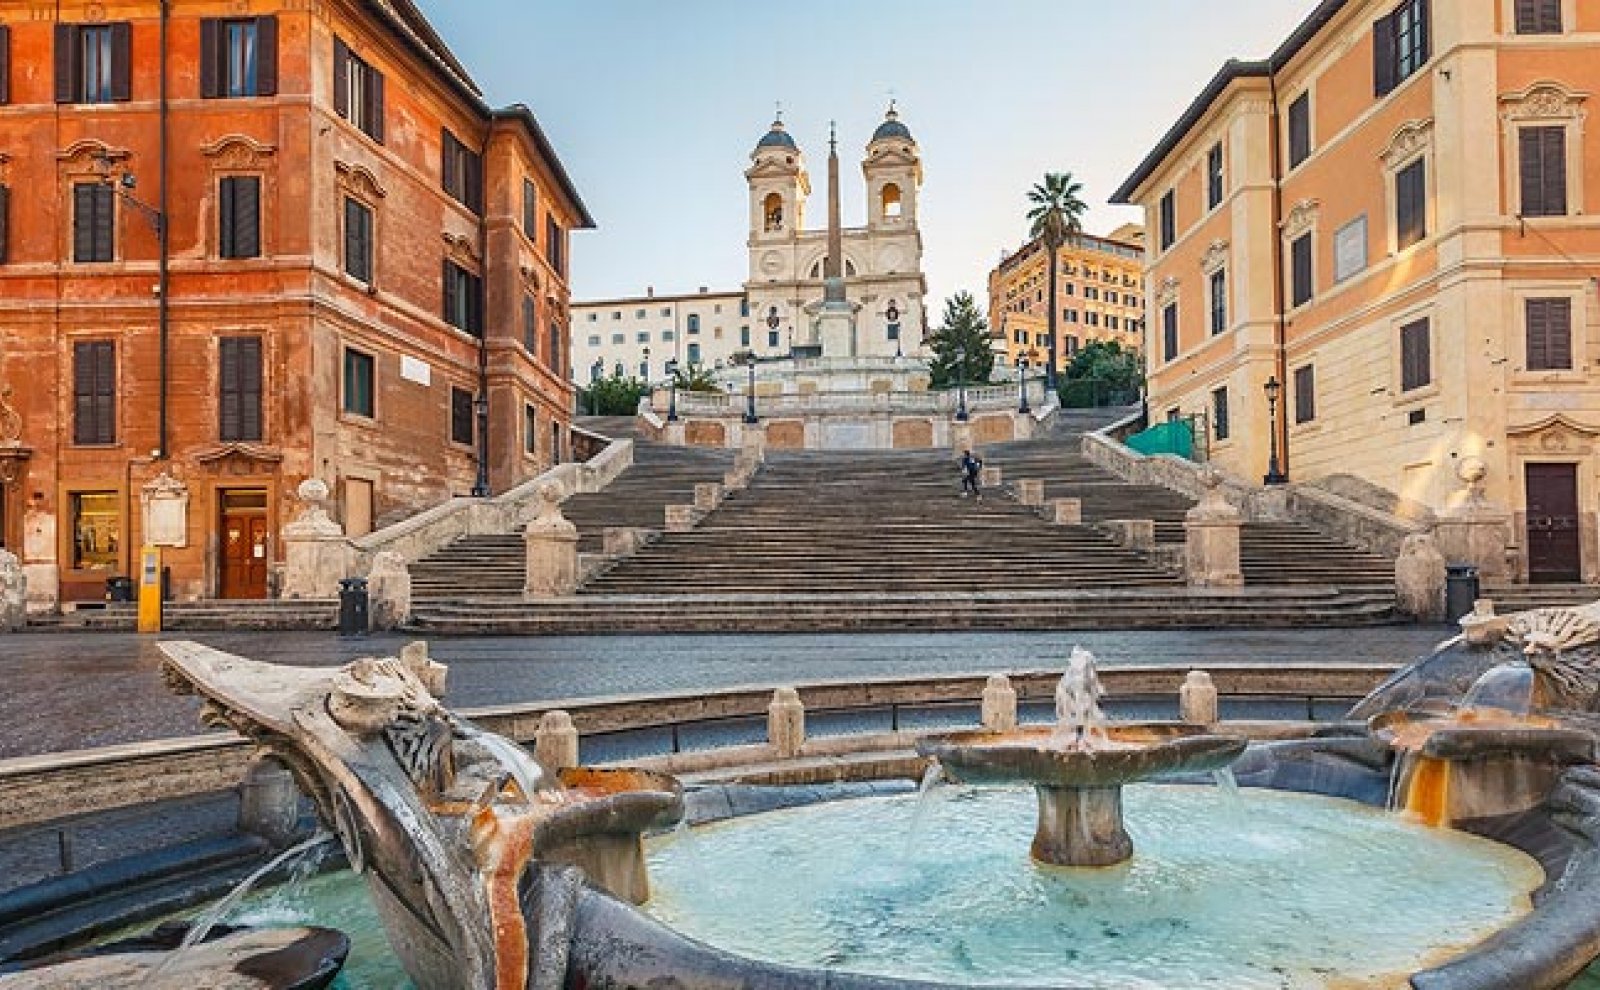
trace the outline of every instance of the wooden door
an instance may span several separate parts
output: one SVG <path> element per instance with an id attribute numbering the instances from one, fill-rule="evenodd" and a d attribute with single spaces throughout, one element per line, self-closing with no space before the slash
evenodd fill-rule
<path id="1" fill-rule="evenodd" d="M 1581 580 L 1581 548 L 1577 478 L 1577 465 L 1568 464 L 1529 464 L 1525 465 L 1529 578 L 1532 583 L 1573 583 Z"/>
<path id="2" fill-rule="evenodd" d="M 222 520 L 222 564 L 221 597 L 227 599 L 263 599 L 267 597 L 267 519 L 264 513 L 224 512 Z"/>

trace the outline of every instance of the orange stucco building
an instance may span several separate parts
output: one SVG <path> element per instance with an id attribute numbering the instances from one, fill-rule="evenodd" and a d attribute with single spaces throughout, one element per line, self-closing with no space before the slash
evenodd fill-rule
<path id="1" fill-rule="evenodd" d="M 1060 371 L 1070 364 L 1080 348 L 1092 341 L 1115 341 L 1131 351 L 1143 350 L 1143 232 L 1137 225 L 1125 225 L 1105 237 L 1082 234 L 1057 249 L 1058 279 L 1057 359 Z M 1014 368 L 1020 355 L 1028 354 L 1033 367 L 1041 367 L 1048 359 L 1048 271 L 1042 239 L 1035 238 L 1002 259 L 988 277 L 990 330 L 998 360 Z"/>
<path id="2" fill-rule="evenodd" d="M 1268 60 L 1227 64 L 1117 193 L 1116 200 L 1144 206 L 1149 230 L 1147 350 L 1151 417 L 1196 416 L 1208 427 L 1213 460 L 1243 477 L 1267 478 L 1276 431 L 1279 473 L 1298 483 L 1346 473 L 1440 513 L 1461 510 L 1465 478 L 1483 471 L 1481 495 L 1510 514 L 1511 553 L 1489 576 L 1557 582 L 1600 579 L 1600 374 L 1600 227 L 1593 198 L 1600 189 L 1600 134 L 1586 122 L 1600 84 L 1600 6 L 1573 0 L 1325 0 Z M 1265 388 L 1270 379 L 1282 386 L 1272 424 Z"/>
<path id="3" fill-rule="evenodd" d="M 499 491 L 536 474 L 569 452 L 567 234 L 593 223 L 535 118 L 524 106 L 495 110 L 409 0 L 60 2 L 52 5 L 0 3 L 0 541 L 23 558 L 34 602 L 102 599 L 108 577 L 129 574 L 141 544 L 161 544 L 177 597 L 266 597 L 297 484 L 311 476 L 330 484 L 336 514 L 352 536 L 479 486 Z"/>

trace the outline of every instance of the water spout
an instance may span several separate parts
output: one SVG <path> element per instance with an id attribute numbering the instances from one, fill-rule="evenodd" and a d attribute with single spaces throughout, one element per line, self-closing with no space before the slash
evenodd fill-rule
<path id="1" fill-rule="evenodd" d="M 947 781 L 943 768 L 938 759 L 930 761 L 919 783 L 918 796 L 907 835 L 902 858 L 909 859 L 912 855 L 937 789 Z"/>
<path id="2" fill-rule="evenodd" d="M 1068 660 L 1066 670 L 1058 684 L 1055 695 L 1057 722 L 1055 738 L 1079 750 L 1087 750 L 1100 747 L 1106 742 L 1105 717 L 1099 704 L 1103 691 L 1095 666 L 1095 659 L 1091 653 L 1075 646 Z"/>
<path id="3" fill-rule="evenodd" d="M 475 740 L 491 753 L 516 783 L 526 802 L 532 804 L 540 791 L 560 790 L 560 783 L 545 774 L 542 768 L 524 748 L 504 738 L 490 733 L 476 735 Z"/>

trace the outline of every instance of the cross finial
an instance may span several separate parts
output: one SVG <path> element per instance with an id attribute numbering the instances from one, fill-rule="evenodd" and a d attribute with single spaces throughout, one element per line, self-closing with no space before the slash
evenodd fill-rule
<path id="1" fill-rule="evenodd" d="M 783 107 L 781 100 L 775 102 L 775 120 L 780 123 L 782 123 Z"/>
<path id="2" fill-rule="evenodd" d="M 830 120 L 830 148 L 836 148 L 837 138 L 836 121 Z"/>

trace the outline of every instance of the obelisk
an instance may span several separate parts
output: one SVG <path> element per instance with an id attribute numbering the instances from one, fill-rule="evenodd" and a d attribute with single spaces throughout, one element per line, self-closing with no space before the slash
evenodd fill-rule
<path id="1" fill-rule="evenodd" d="M 855 358 L 857 351 L 855 308 L 847 300 L 844 270 L 839 161 L 837 153 L 836 125 L 830 125 L 828 240 L 824 271 L 824 299 L 817 316 L 817 338 L 823 357 L 838 358 Z"/>
<path id="2" fill-rule="evenodd" d="M 842 244 L 842 215 L 840 197 L 840 170 L 837 147 L 836 124 L 830 122 L 830 152 L 828 166 L 829 197 L 828 206 L 828 237 L 824 276 L 826 280 L 843 279 Z"/>

